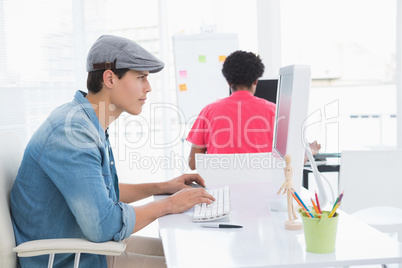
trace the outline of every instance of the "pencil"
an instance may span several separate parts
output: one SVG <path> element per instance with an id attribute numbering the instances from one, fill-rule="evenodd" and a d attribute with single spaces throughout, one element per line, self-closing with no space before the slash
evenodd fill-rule
<path id="1" fill-rule="evenodd" d="M 339 198 L 339 195 L 335 202 L 331 211 L 333 210 L 338 202 Z"/>
<path id="2" fill-rule="evenodd" d="M 318 208 L 315 203 L 313 199 L 311 198 L 310 198 L 314 209 L 317 214 L 320 214 Z"/>
<path id="3" fill-rule="evenodd" d="M 329 218 L 333 217 L 333 216 L 335 213 L 340 204 L 339 201 L 338 203 L 331 212 L 328 217 Z"/>
<path id="4" fill-rule="evenodd" d="M 315 191 L 315 196 L 318 210 L 321 215 L 322 213 L 319 202 L 318 196 L 316 192 Z"/>
<path id="5" fill-rule="evenodd" d="M 311 218 L 315 217 L 309 212 L 307 208 L 304 207 L 300 201 L 292 191 L 292 195 L 296 201 L 302 208 L 306 213 L 307 216 Z"/>
<path id="6" fill-rule="evenodd" d="M 292 189 L 294 194 L 295 194 L 298 199 L 302 205 L 303 206 L 305 207 L 308 212 L 308 209 L 306 205 L 304 204 L 302 200 L 299 196 L 296 191 L 293 190 L 295 189 Z"/>
<path id="7" fill-rule="evenodd" d="M 340 203 L 343 197 L 344 193 L 344 191 L 340 194 L 339 198 L 338 203 Z"/>

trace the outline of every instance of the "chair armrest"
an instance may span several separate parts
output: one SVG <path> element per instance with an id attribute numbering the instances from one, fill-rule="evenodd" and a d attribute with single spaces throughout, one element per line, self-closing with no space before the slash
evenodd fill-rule
<path id="1" fill-rule="evenodd" d="M 13 251 L 16 252 L 19 257 L 27 257 L 51 254 L 66 253 L 86 253 L 102 255 L 120 255 L 125 249 L 127 245 L 123 242 L 117 242 L 111 241 L 100 243 L 96 243 L 83 239 L 46 239 L 40 240 L 29 241 L 21 244 L 14 248 Z"/>

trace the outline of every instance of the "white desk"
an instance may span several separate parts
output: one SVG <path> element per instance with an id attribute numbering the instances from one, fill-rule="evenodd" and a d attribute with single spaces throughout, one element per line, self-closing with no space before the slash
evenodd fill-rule
<path id="1" fill-rule="evenodd" d="M 198 223 L 193 223 L 191 218 L 193 209 L 181 214 L 165 216 L 159 219 L 159 227 L 167 262 L 168 268 L 179 267 L 271 267 L 317 267 L 340 266 L 367 264 L 381 264 L 402 262 L 402 251 L 398 242 L 363 223 L 344 213 L 340 213 L 337 238 L 336 251 L 330 254 L 317 254 L 306 252 L 303 231 L 289 231 L 284 229 L 283 224 L 287 216 L 287 212 L 270 212 L 268 200 L 272 198 L 278 198 L 276 194 L 277 188 L 271 183 L 253 183 L 249 184 L 231 184 L 231 223 L 244 225 L 242 229 L 208 229 L 200 227 Z"/>

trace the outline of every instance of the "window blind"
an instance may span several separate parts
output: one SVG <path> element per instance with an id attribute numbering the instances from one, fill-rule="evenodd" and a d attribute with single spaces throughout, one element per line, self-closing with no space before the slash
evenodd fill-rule
<path id="1" fill-rule="evenodd" d="M 40 0 L 33 1 L 25 0 L 16 1 L 8 0 L 0 0 L 0 114 L 0 131 L 11 131 L 17 133 L 21 140 L 26 142 L 39 125 L 54 108 L 63 103 L 72 99 L 75 90 L 74 54 L 73 11 L 71 1 L 62 1 Z"/>

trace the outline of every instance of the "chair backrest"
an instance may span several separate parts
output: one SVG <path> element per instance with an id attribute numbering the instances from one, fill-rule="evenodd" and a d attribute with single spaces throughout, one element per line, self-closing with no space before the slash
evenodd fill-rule
<path id="1" fill-rule="evenodd" d="M 23 151 L 22 146 L 17 137 L 11 133 L 0 133 L 0 268 L 13 268 L 17 266 L 17 259 L 16 255 L 12 250 L 15 246 L 15 239 L 12 225 L 10 209 L 10 192 L 21 162 Z"/>
<path id="2" fill-rule="evenodd" d="M 352 213 L 362 209 L 378 206 L 393 207 L 397 207 L 402 209 L 402 196 L 401 192 L 402 186 L 402 150 L 375 150 L 371 151 L 342 151 L 341 157 L 339 192 L 345 191 L 341 205 L 341 209 L 348 213 Z"/>
<path id="3" fill-rule="evenodd" d="M 283 183 L 284 179 L 284 174 L 283 169 L 286 165 L 283 161 L 276 158 L 270 153 L 247 153 L 245 154 L 196 154 L 196 158 L 195 162 L 196 166 L 196 170 L 203 178 L 208 186 L 219 185 L 224 185 L 236 183 L 263 182 L 275 180 L 278 180 L 278 183 Z"/>

